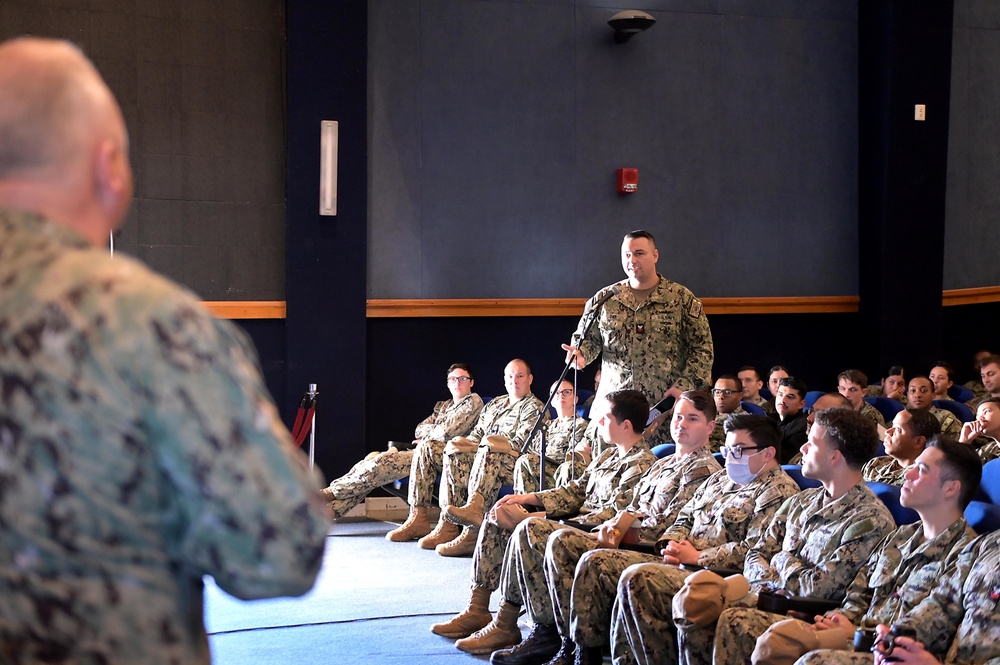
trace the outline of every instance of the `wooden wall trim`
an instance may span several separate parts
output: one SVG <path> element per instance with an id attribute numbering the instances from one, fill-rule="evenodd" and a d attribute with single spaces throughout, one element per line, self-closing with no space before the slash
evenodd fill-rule
<path id="1" fill-rule="evenodd" d="M 950 306 L 996 302 L 1000 302 L 1000 286 L 959 289 L 944 291 L 942 301 L 943 306 Z"/>
<path id="2" fill-rule="evenodd" d="M 203 303 L 217 318 L 232 319 L 284 319 L 286 315 L 286 301 L 204 301 Z"/>
<path id="3" fill-rule="evenodd" d="M 586 298 L 527 298 L 523 299 L 368 299 L 367 318 L 479 317 L 512 316 L 579 316 L 582 312 Z M 859 298 L 855 296 L 822 296 L 818 297 L 759 297 L 737 298 L 703 298 L 705 311 L 709 314 L 851 313 L 858 311 Z M 286 315 L 285 301 L 205 301 L 205 305 L 216 317 L 230 319 L 283 319 Z M 945 290 L 942 295 L 942 306 L 952 306 L 1000 302 L 1000 286 Z"/>
<path id="4" fill-rule="evenodd" d="M 367 314 L 369 318 L 427 317 L 535 316 L 579 316 L 582 312 L 587 299 L 474 299 L 388 300 L 372 299 L 368 300 Z M 708 314 L 737 314 L 824 313 L 857 312 L 859 299 L 855 296 L 834 296 L 828 297 L 748 298 L 703 298 L 705 310 Z"/>

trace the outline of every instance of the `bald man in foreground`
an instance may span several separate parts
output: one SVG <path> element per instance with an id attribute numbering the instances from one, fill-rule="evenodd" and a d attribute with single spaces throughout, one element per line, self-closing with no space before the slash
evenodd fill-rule
<path id="1" fill-rule="evenodd" d="M 0 44 L 0 663 L 198 664 L 211 662 L 203 621 L 203 575 L 210 574 L 224 591 L 243 599 L 303 594 L 310 589 L 321 564 L 328 525 L 314 479 L 281 422 L 261 380 L 251 345 L 232 324 L 214 319 L 191 294 L 130 259 L 110 256 L 104 246 L 127 212 L 133 191 L 127 137 L 120 109 L 94 67 L 76 48 L 64 42 L 24 38 Z"/>

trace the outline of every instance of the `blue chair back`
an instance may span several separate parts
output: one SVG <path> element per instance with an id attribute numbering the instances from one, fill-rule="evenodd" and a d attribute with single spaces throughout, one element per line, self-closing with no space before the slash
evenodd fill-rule
<path id="1" fill-rule="evenodd" d="M 975 415 L 969 407 L 962 403 L 951 400 L 933 400 L 933 405 L 951 412 L 964 423 L 969 422 L 975 419 Z"/>
<path id="2" fill-rule="evenodd" d="M 813 405 L 817 399 L 825 394 L 825 391 L 815 390 L 811 391 L 808 391 L 805 396 L 805 400 L 804 409 L 812 408 Z"/>
<path id="3" fill-rule="evenodd" d="M 720 465 L 720 466 L 725 467 L 726 462 L 724 453 L 720 452 L 716 452 L 718 453 L 713 453 L 713 455 L 716 460 Z"/>
<path id="4" fill-rule="evenodd" d="M 970 389 L 962 385 L 954 384 L 948 389 L 948 395 L 954 400 L 959 402 L 966 403 L 970 401 L 975 397 L 975 393 Z"/>
<path id="5" fill-rule="evenodd" d="M 821 482 L 813 479 L 807 478 L 803 476 L 801 466 L 788 464 L 782 465 L 782 469 L 795 481 L 802 490 L 821 486 Z"/>
<path id="6" fill-rule="evenodd" d="M 743 409 L 748 413 L 755 415 L 766 415 L 767 412 L 760 406 L 751 402 L 745 401 L 741 401 L 740 404 Z"/>
<path id="7" fill-rule="evenodd" d="M 978 534 L 982 535 L 1000 529 L 1000 506 L 989 503 L 978 501 L 972 501 L 967 507 L 965 511 L 965 516 L 969 524 Z"/>
<path id="8" fill-rule="evenodd" d="M 1000 506 L 1000 459 L 994 459 L 983 465 L 982 476 L 976 499 L 994 504 Z"/>
<path id="9" fill-rule="evenodd" d="M 658 458 L 662 458 L 674 454 L 676 449 L 676 444 L 660 444 L 651 448 L 651 452 Z"/>
<path id="10" fill-rule="evenodd" d="M 882 414 L 887 424 L 891 423 L 896 414 L 906 408 L 901 402 L 887 397 L 875 396 L 877 397 L 865 397 L 864 401 L 873 406 Z"/>
<path id="11" fill-rule="evenodd" d="M 904 507 L 900 502 L 900 494 L 901 488 L 897 486 L 884 483 L 868 481 L 868 486 L 883 502 L 887 507 L 892 515 L 897 526 L 914 523 L 920 519 L 917 512 L 909 508 Z"/>
<path id="12" fill-rule="evenodd" d="M 577 405 L 576 410 L 578 415 L 586 419 L 589 419 L 589 417 L 591 406 L 590 404 L 585 405 L 585 402 L 595 395 L 595 391 L 578 389 L 577 392 Z"/>

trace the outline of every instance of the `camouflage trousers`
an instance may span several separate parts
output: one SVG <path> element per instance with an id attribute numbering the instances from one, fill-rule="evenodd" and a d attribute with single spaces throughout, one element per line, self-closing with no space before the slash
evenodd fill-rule
<path id="1" fill-rule="evenodd" d="M 874 665 L 874 655 L 869 652 L 856 652 L 843 650 L 823 649 L 819 649 L 810 652 L 797 660 L 795 665 Z"/>
<path id="2" fill-rule="evenodd" d="M 438 476 L 443 473 L 445 443 L 436 441 L 422 441 L 415 449 L 409 474 L 408 495 L 408 502 L 411 507 L 430 507 L 433 501 L 434 487 Z"/>
<path id="3" fill-rule="evenodd" d="M 474 493 L 479 492 L 484 498 L 484 512 L 488 512 L 497 501 L 501 486 L 512 484 L 515 464 L 518 458 L 506 453 L 498 453 L 490 452 L 486 447 L 481 447 L 475 454 L 468 478 L 467 491 L 465 495 L 466 500 Z M 448 505 L 462 506 L 466 501 L 460 503 L 454 502 Z"/>
<path id="4" fill-rule="evenodd" d="M 544 557 L 547 540 L 551 533 L 566 527 L 553 521 L 542 518 L 528 518 L 517 525 L 507 546 L 501 571 L 500 587 L 503 598 L 507 601 L 526 608 L 528 617 L 534 624 L 542 624 L 553 625 L 555 621 L 550 602 L 544 571 Z"/>
<path id="5" fill-rule="evenodd" d="M 770 626 L 789 617 L 751 608 L 729 607 L 722 612 L 716 625 L 714 640 L 714 656 L 712 656 L 712 646 L 708 647 L 708 662 L 713 662 L 717 665 L 744 665 L 750 661 L 758 638 L 765 633 Z M 688 631 L 679 631 L 682 641 Z"/>
<path id="6" fill-rule="evenodd" d="M 601 548 L 595 535 L 575 529 L 564 529 L 554 533 L 549 539 L 545 556 L 545 571 L 557 626 L 561 634 L 579 644 L 590 647 L 602 646 L 609 642 L 611 609 L 615 599 L 618 580 L 623 570 L 636 563 L 661 561 L 661 557 L 632 551 Z"/>
<path id="7" fill-rule="evenodd" d="M 614 603 L 619 578 L 626 568 L 637 563 L 654 563 L 663 560 L 659 556 L 626 550 L 599 548 L 596 536 L 574 529 L 566 529 L 551 536 L 545 555 L 545 572 L 549 582 L 549 590 L 560 633 L 587 647 L 603 646 L 608 643 L 611 630 L 611 608 Z"/>
<path id="8" fill-rule="evenodd" d="M 692 573 L 677 567 L 660 563 L 641 563 L 627 568 L 619 577 L 611 620 L 611 641 L 613 662 L 617 665 L 676 665 L 678 659 L 672 610 L 673 597 Z"/>
<path id="9" fill-rule="evenodd" d="M 503 529 L 489 521 L 484 521 L 479 531 L 476 548 L 473 554 L 472 569 L 472 582 L 474 587 L 479 586 L 487 588 L 491 591 L 495 591 L 500 585 L 500 574 L 504 561 L 504 555 L 512 532 Z"/>
<path id="10" fill-rule="evenodd" d="M 713 650 L 717 638 L 716 628 L 718 623 L 703 627 L 698 627 L 681 617 L 674 620 L 677 632 L 678 644 L 678 657 L 680 665 L 713 665 Z M 746 660 L 740 663 L 749 662 L 757 638 L 765 632 L 770 625 L 788 617 L 755 610 L 757 594 L 752 592 L 743 598 L 732 602 L 722 611 L 720 618 L 728 616 L 727 621 L 733 621 L 732 631 L 737 632 L 742 630 L 753 631 L 752 635 L 740 636 L 749 640 L 749 649 L 746 653 Z M 727 645 L 732 643 L 734 636 L 730 634 L 726 638 Z M 728 655 L 720 652 L 721 657 Z"/>
<path id="11" fill-rule="evenodd" d="M 527 453 L 520 456 L 515 462 L 513 474 L 513 486 L 515 494 L 527 494 L 539 491 L 539 464 L 540 456 L 534 453 Z M 572 480 L 581 477 L 587 465 L 580 461 L 574 463 L 568 462 L 557 464 L 547 459 L 545 469 L 545 489 L 567 486 Z"/>
<path id="12" fill-rule="evenodd" d="M 383 452 L 371 460 L 360 460 L 344 475 L 330 483 L 329 488 L 333 493 L 334 499 L 330 504 L 335 517 L 341 517 L 364 500 L 367 495 L 376 488 L 391 482 L 407 477 L 410 473 L 413 456 L 413 451 L 399 451 L 395 452 Z"/>

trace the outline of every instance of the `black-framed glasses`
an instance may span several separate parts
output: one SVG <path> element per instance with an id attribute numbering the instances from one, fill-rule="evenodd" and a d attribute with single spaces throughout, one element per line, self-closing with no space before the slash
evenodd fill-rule
<path id="1" fill-rule="evenodd" d="M 713 395 L 719 396 L 720 395 L 727 398 L 737 392 L 742 392 L 737 390 L 727 389 L 712 389 L 711 391 Z"/>
<path id="2" fill-rule="evenodd" d="M 754 450 L 759 449 L 759 446 L 747 446 L 737 447 L 723 446 L 722 448 L 725 455 L 735 460 L 741 459 L 743 455 L 743 450 Z"/>
<path id="3" fill-rule="evenodd" d="M 452 384 L 463 384 L 470 381 L 472 379 L 467 376 L 451 376 L 447 378 L 447 383 Z"/>
<path id="4" fill-rule="evenodd" d="M 555 395 L 563 397 L 568 397 L 574 394 L 573 389 L 565 389 L 561 390 L 556 390 Z"/>

